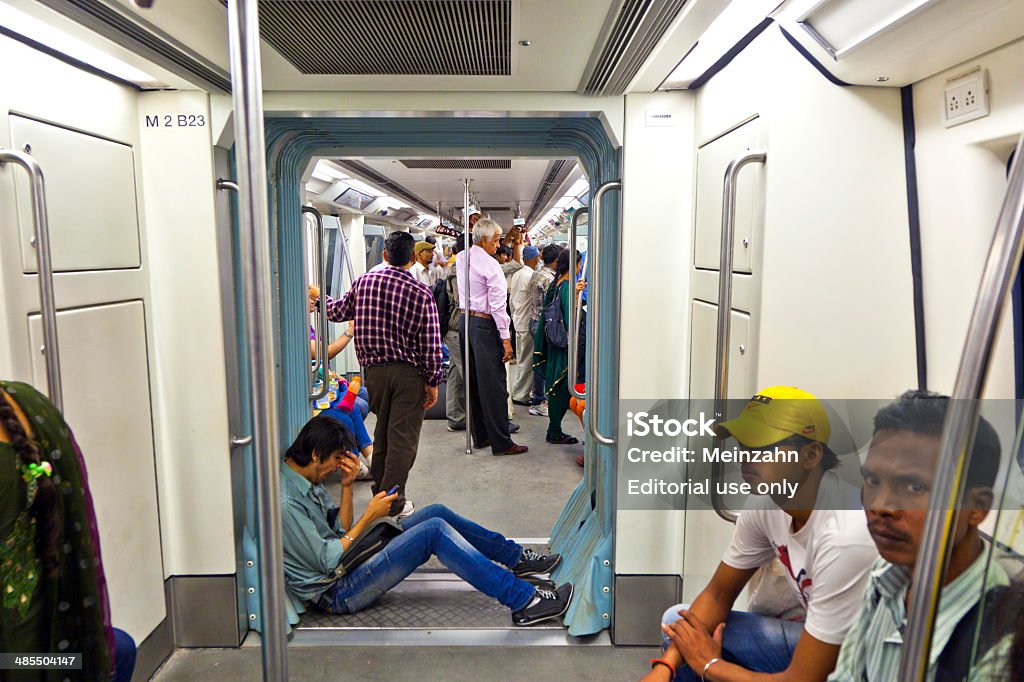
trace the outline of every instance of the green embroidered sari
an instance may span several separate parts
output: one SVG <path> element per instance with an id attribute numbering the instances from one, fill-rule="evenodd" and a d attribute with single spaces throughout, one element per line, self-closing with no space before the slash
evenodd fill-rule
<path id="1" fill-rule="evenodd" d="M 41 568 L 36 552 L 32 519 L 25 513 L 30 501 L 14 446 L 0 442 L 0 653 L 44 654 L 82 653 L 82 670 L 0 671 L 0 681 L 110 680 L 113 660 L 113 633 L 110 627 L 109 604 L 102 568 L 97 527 L 84 462 L 70 429 L 47 399 L 28 384 L 0 381 L 0 386 L 19 405 L 32 425 L 32 437 L 39 447 L 41 461 L 52 464 L 52 480 L 60 496 L 64 528 L 58 545 L 62 561 L 57 577 L 50 579 L 40 576 Z"/>

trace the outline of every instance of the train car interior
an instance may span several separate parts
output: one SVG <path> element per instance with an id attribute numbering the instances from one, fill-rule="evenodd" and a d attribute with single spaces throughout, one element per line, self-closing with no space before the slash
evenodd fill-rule
<path id="1" fill-rule="evenodd" d="M 1012 660 L 991 661 L 982 628 L 967 634 L 942 619 L 965 517 L 951 511 L 971 489 L 979 446 L 992 430 L 1000 458 L 978 525 L 982 584 L 1012 590 L 1024 576 L 1024 457 L 1021 453 L 1024 387 L 1024 153 L 1024 0 L 0 0 L 0 407 L 30 386 L 44 395 L 79 456 L 95 550 L 105 624 L 135 642 L 133 679 L 637 680 L 659 672 L 665 609 L 705 599 L 754 496 L 736 494 L 752 474 L 735 459 L 681 460 L 658 470 L 633 455 L 652 443 L 634 429 L 639 414 L 716 419 L 714 427 L 657 442 L 702 450 L 744 444 L 720 423 L 772 402 L 770 387 L 799 387 L 825 404 L 838 476 L 866 505 L 883 409 L 910 389 L 953 397 L 931 436 L 938 449 L 899 615 L 901 652 L 854 679 L 932 680 L 944 660 L 934 642 L 964 639 L 962 679 L 1011 679 Z M 559 617 L 521 628 L 517 608 L 494 599 L 436 555 L 363 608 L 296 600 L 291 584 L 287 452 L 314 415 L 355 405 L 368 383 L 370 333 L 338 314 L 377 273 L 396 273 L 385 252 L 405 232 L 440 322 L 437 403 L 426 409 L 399 494 L 406 514 L 443 505 L 523 548 L 522 557 L 561 557 L 537 587 L 573 586 Z M 448 306 L 447 278 L 464 298 L 462 260 L 484 259 L 477 219 L 500 226 L 498 258 L 509 292 L 520 267 L 544 271 L 547 245 L 570 258 L 537 292 L 531 319 L 507 298 L 513 342 L 535 344 L 491 382 L 464 328 L 480 322 Z M 70 483 L 49 442 L 27 460 L 13 412 L 0 414 L 0 463 L 30 504 L 0 504 L 0 584 L 13 593 L 17 547 L 34 557 L 22 523 L 45 527 L 33 503 L 37 482 Z M 322 482 L 331 499 L 367 510 L 381 482 L 390 408 L 370 394 L 353 433 L 363 456 L 355 483 L 332 471 Z M 771 547 L 733 609 L 777 616 L 809 609 L 787 557 Z M 529 451 L 483 449 L 473 420 L 489 420 L 505 395 L 509 438 Z M 0 636 L 0 654 L 53 654 L 69 640 L 54 635 L 50 651 L 23 651 Z M 545 330 L 554 308 L 567 340 L 555 351 Z M 706 680 L 761 679 L 729 676 L 716 658 L 705 666 Z M 970 603 L 1003 621 L 983 588 Z M 24 423 L 30 440 L 50 428 L 29 412 Z M 4 598 L 4 627 L 15 627 L 17 604 Z M 567 278 L 568 308 L 547 305 Z M 686 485 L 658 492 L 657 470 Z M 1008 658 L 1019 609 L 1001 639 Z M 63 531 L 87 522 L 64 511 Z M 543 374 L 565 355 L 559 380 Z"/>

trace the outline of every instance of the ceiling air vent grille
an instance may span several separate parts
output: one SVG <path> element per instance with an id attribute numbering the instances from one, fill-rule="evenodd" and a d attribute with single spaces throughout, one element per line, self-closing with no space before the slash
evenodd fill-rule
<path id="1" fill-rule="evenodd" d="M 261 36 L 302 73 L 322 75 L 412 75 L 499 76 L 511 74 L 511 32 L 512 0 L 262 0 L 259 7 Z"/>
<path id="2" fill-rule="evenodd" d="M 511 160 L 506 159 L 502 160 L 488 159 L 479 160 L 469 159 L 436 159 L 418 160 L 401 160 L 402 164 L 408 168 L 413 169 L 458 170 L 468 169 L 473 170 L 493 169 L 498 170 L 511 170 Z"/>
<path id="3" fill-rule="evenodd" d="M 596 45 L 578 89 L 581 94 L 601 96 L 624 94 L 630 84 L 685 4 L 687 0 L 621 0 L 615 4 L 604 25 L 600 39 Z"/>

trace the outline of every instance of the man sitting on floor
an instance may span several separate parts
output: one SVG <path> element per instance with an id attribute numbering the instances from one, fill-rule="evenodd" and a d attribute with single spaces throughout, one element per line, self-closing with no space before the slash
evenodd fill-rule
<path id="1" fill-rule="evenodd" d="M 288 450 L 281 465 L 284 566 L 287 589 L 297 611 L 301 613 L 312 603 L 334 613 L 354 613 L 371 605 L 434 555 L 458 576 L 511 609 L 514 625 L 532 625 L 563 615 L 569 607 L 574 587 L 567 583 L 553 590 L 535 586 L 522 578 L 549 573 L 561 562 L 559 554 L 541 555 L 455 514 L 444 505 L 429 505 L 399 522 L 404 531 L 376 554 L 341 577 L 335 573 L 345 551 L 373 521 L 387 515 L 396 495 L 381 491 L 370 500 L 366 512 L 353 524 L 352 484 L 359 469 L 352 435 L 337 421 L 321 414 L 308 422 Z M 342 470 L 341 502 L 336 507 L 322 483 L 330 473 Z"/>
<path id="2" fill-rule="evenodd" d="M 693 680 L 724 682 L 755 680 L 823 682 L 835 666 L 840 647 L 856 614 L 876 551 L 865 526 L 856 487 L 842 481 L 833 470 L 840 462 L 828 446 L 832 428 L 825 409 L 814 396 L 794 387 L 778 386 L 761 390 L 746 406 L 738 418 L 722 423 L 719 428 L 736 439 L 742 449 L 798 452 L 797 461 L 742 464 L 741 473 L 748 485 L 786 481 L 799 483 L 793 499 L 751 496 L 738 519 L 731 544 L 710 581 L 691 606 L 677 605 L 664 614 L 662 628 L 666 635 L 665 657 L 652 661 L 653 668 L 644 681 Z M 758 568 L 776 557 L 784 565 L 789 586 L 807 613 L 803 623 L 732 610 L 736 599 Z"/>

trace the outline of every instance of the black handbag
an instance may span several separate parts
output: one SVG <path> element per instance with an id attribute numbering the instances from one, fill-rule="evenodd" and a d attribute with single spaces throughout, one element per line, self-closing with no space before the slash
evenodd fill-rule
<path id="1" fill-rule="evenodd" d="M 401 525 L 390 516 L 384 516 L 373 521 L 349 546 L 343 553 L 339 564 L 335 572 L 337 578 L 343 577 L 380 551 L 392 540 L 403 532 Z"/>

